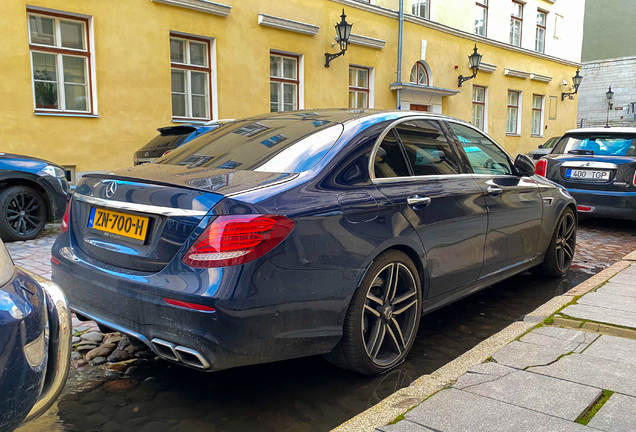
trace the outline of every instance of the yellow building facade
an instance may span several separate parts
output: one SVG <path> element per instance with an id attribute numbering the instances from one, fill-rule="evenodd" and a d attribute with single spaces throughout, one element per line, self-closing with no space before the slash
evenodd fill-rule
<path id="1" fill-rule="evenodd" d="M 397 78 L 398 14 L 393 8 L 347 0 L 225 0 L 223 4 L 199 0 L 12 0 L 4 3 L 0 21 L 4 39 L 0 47 L 0 134 L 4 137 L 2 151 L 44 158 L 78 172 L 109 170 L 131 165 L 134 152 L 157 134 L 156 128 L 186 121 L 201 106 L 199 116 L 211 119 L 232 119 L 269 112 L 272 108 L 272 54 L 296 58 L 295 109 L 349 107 L 350 67 L 368 70 L 366 105 L 381 109 L 396 109 L 398 87 L 401 91 L 401 109 L 426 109 L 474 122 L 474 85 L 483 88 L 483 129 L 512 154 L 530 151 L 551 137 L 576 126 L 576 100 L 561 100 L 561 92 L 570 90 L 571 81 L 578 64 L 478 36 L 410 15 L 404 23 L 401 83 Z M 346 54 L 325 67 L 325 52 L 338 52 L 334 27 L 344 7 L 348 22 L 353 23 L 352 38 Z M 484 64 L 475 78 L 458 87 L 458 75 L 471 75 L 467 59 L 476 44 Z M 182 99 L 174 78 L 189 76 L 188 108 L 183 112 L 174 112 Z M 199 42 L 206 51 L 199 65 L 189 69 L 175 64 L 174 50 L 189 50 L 188 59 L 196 63 L 201 55 Z M 424 84 L 410 83 L 411 69 L 419 61 L 426 73 Z M 511 91 L 516 93 L 517 117 L 514 131 L 510 130 Z M 179 48 L 178 39 L 193 42 Z M 195 90 L 196 82 L 207 89 Z"/>

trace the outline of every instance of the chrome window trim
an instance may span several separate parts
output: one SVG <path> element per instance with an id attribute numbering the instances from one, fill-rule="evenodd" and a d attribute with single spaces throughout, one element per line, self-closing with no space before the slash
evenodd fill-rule
<path id="1" fill-rule="evenodd" d="M 400 177 L 390 177 L 371 179 L 374 184 L 390 183 L 399 182 L 408 182 L 421 181 L 432 180 L 430 181 L 445 179 L 469 178 L 473 178 L 473 174 L 469 173 L 460 173 L 462 174 L 442 175 L 411 176 L 406 177 L 402 176 Z"/>
<path id="2" fill-rule="evenodd" d="M 566 168 L 589 168 L 610 169 L 617 169 L 618 167 L 617 165 L 612 163 L 606 162 L 584 161 L 567 161 L 563 162 L 562 166 Z"/>
<path id="3" fill-rule="evenodd" d="M 402 122 L 413 120 L 425 120 L 442 122 L 446 121 L 445 117 L 426 115 L 411 115 L 407 116 L 401 117 L 391 123 L 379 136 L 375 143 L 370 156 L 368 170 L 372 183 L 380 183 L 388 179 L 396 179 L 387 181 L 385 182 L 405 181 L 409 181 L 440 178 L 447 178 L 464 175 L 466 174 L 441 175 L 419 176 L 397 177 L 375 178 L 374 162 L 377 150 L 390 130 Z M 452 143 L 448 142 L 449 145 L 452 149 Z M 410 163 L 407 159 L 406 163 Z M 460 124 L 464 123 L 458 122 Z"/>
<path id="4" fill-rule="evenodd" d="M 162 215 L 165 216 L 205 216 L 209 210 L 196 210 L 173 208 L 157 206 L 142 204 L 130 203 L 105 199 L 89 196 L 75 192 L 73 195 L 73 199 L 95 205 L 121 210 L 126 210 L 136 212 Z"/>

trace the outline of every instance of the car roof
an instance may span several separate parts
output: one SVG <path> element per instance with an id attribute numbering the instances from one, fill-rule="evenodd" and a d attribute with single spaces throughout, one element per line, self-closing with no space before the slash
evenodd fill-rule
<path id="1" fill-rule="evenodd" d="M 277 120 L 284 118 L 294 119 L 303 118 L 315 120 L 326 120 L 340 123 L 344 123 L 365 117 L 381 117 L 389 113 L 394 113 L 401 117 L 420 115 L 442 119 L 455 120 L 466 124 L 466 121 L 445 115 L 427 112 L 396 110 L 368 109 L 317 109 L 311 110 L 288 111 L 276 113 L 265 113 L 260 115 L 234 120 L 237 121 L 248 121 Z"/>
<path id="2" fill-rule="evenodd" d="M 617 133 L 636 134 L 636 128 L 632 127 L 593 127 L 589 128 L 583 128 L 573 129 L 566 132 L 567 134 L 590 133 Z"/>

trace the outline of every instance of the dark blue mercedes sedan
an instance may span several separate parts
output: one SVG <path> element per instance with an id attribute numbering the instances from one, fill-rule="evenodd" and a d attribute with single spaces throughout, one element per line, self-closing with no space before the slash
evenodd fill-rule
<path id="1" fill-rule="evenodd" d="M 534 174 L 534 164 L 525 154 L 514 160 L 490 138 L 467 123 L 444 116 L 397 111 L 335 110 L 276 113 L 229 122 L 177 149 L 152 164 L 96 175 L 85 176 L 77 187 L 53 250 L 53 280 L 62 286 L 79 318 L 93 319 L 102 326 L 128 334 L 135 342 L 146 344 L 166 360 L 208 371 L 324 353 L 332 363 L 365 374 L 381 373 L 401 362 L 412 347 L 421 315 L 527 269 L 555 278 L 564 275 L 572 262 L 576 233 L 576 205 L 565 189 Z"/>

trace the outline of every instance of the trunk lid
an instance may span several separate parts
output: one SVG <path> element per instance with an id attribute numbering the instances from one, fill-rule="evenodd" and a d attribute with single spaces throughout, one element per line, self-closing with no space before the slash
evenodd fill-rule
<path id="1" fill-rule="evenodd" d="M 205 170 L 190 169 L 184 166 L 174 166 L 149 164 L 105 174 L 86 175 L 76 189 L 71 210 L 71 228 L 76 241 L 73 245 L 89 256 L 106 264 L 120 268 L 145 272 L 159 272 L 170 262 L 208 212 L 230 192 L 237 193 L 245 190 L 270 184 L 274 181 L 292 177 L 287 174 L 249 171 Z"/>
<path id="2" fill-rule="evenodd" d="M 545 156 L 548 162 L 546 177 L 570 189 L 586 189 L 602 191 L 622 191 L 634 189 L 634 176 L 636 168 L 636 157 L 628 156 L 606 156 L 563 154 L 558 155 L 553 154 Z"/>

